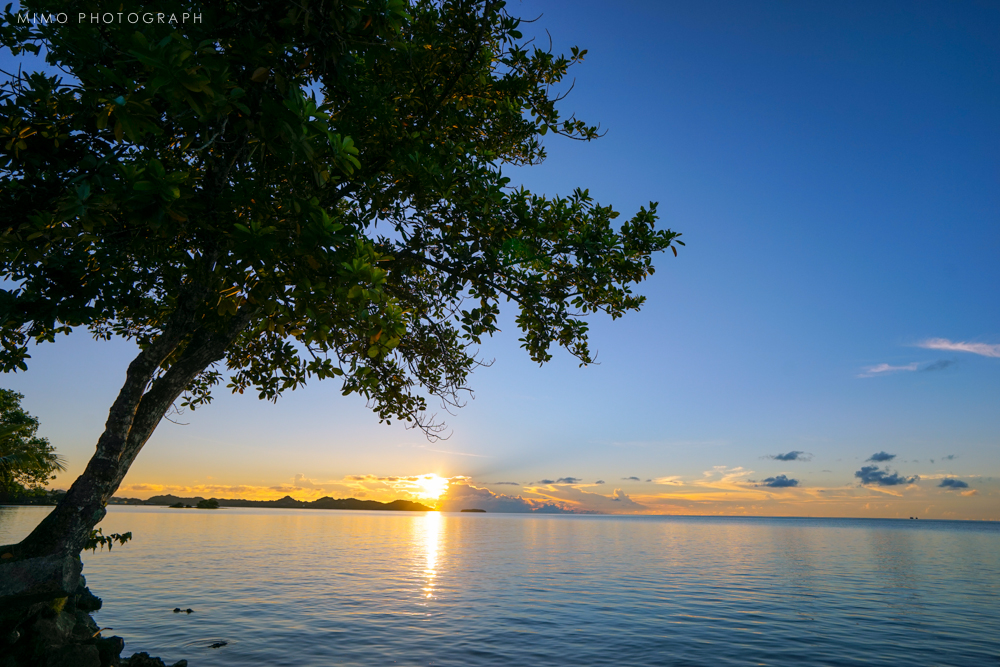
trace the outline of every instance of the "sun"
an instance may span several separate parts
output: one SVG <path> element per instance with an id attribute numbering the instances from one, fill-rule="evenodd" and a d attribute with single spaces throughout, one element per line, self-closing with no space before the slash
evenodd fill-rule
<path id="1" fill-rule="evenodd" d="M 449 484 L 449 479 L 440 477 L 436 474 L 420 475 L 416 480 L 416 484 L 420 487 L 419 496 L 431 499 L 438 499 L 446 490 Z"/>

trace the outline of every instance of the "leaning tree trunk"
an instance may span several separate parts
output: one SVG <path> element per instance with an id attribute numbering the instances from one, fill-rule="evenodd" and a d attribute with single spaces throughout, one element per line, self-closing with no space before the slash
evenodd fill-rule
<path id="1" fill-rule="evenodd" d="M 17 545 L 0 546 L 0 664 L 117 665 L 125 643 L 118 637 L 103 638 L 89 613 L 101 607 L 101 601 L 90 593 L 81 574 L 82 566 L 80 555 L 93 530 L 106 514 L 105 504 L 117 490 L 135 458 L 171 405 L 198 375 L 223 356 L 230 345 L 252 320 L 252 311 L 247 304 L 216 330 L 196 325 L 195 308 L 179 307 L 158 337 L 131 362 L 126 375 L 126 381 L 112 407 L 94 456 L 64 497 L 28 537 Z M 183 350 L 162 375 L 155 374 L 183 344 Z M 187 294 L 203 301 L 205 295 L 193 290 Z M 164 664 L 158 660 L 147 664 Z"/>
<path id="2" fill-rule="evenodd" d="M 105 430 L 98 441 L 96 451 L 86 468 L 52 512 L 20 543 L 7 550 L 17 559 L 45 556 L 79 554 L 94 528 L 106 515 L 106 505 L 121 483 L 136 457 L 170 407 L 197 376 L 224 355 L 227 348 L 246 326 L 250 318 L 247 312 L 240 312 L 228 322 L 224 330 L 217 332 L 202 330 L 192 336 L 179 359 L 157 379 L 151 380 L 163 360 L 178 348 L 184 336 L 165 331 L 130 364 L 125 383 L 110 411 Z"/>

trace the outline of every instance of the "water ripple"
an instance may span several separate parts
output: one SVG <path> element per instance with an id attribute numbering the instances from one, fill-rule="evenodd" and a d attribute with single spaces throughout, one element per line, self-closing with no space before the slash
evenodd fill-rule
<path id="1" fill-rule="evenodd" d="M 126 654 L 143 650 L 171 661 L 186 657 L 201 667 L 231 667 L 253 664 L 317 667 L 329 665 L 550 666 L 572 664 L 597 666 L 822 665 L 1000 665 L 1000 621 L 996 612 L 1000 581 L 1000 525 L 987 523 L 844 520 L 423 514 L 232 509 L 209 513 L 177 513 L 155 508 L 111 507 L 104 532 L 131 530 L 136 537 L 127 547 L 84 557 L 91 589 L 107 601 L 97 620 L 127 639 Z M 0 542 L 18 539 L 45 515 L 39 508 L 0 508 Z M 194 614 L 172 614 L 174 607 L 193 608 Z"/>

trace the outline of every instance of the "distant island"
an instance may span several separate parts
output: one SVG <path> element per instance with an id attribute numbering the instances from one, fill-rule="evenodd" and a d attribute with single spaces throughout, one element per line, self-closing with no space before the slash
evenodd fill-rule
<path id="1" fill-rule="evenodd" d="M 251 507 L 356 510 L 397 511 L 434 511 L 432 508 L 417 502 L 406 500 L 397 500 L 387 503 L 370 500 L 361 500 L 353 498 L 343 499 L 335 499 L 331 497 L 324 497 L 314 501 L 302 501 L 286 496 L 278 500 L 260 501 L 240 499 L 206 499 L 202 497 L 178 497 L 170 494 L 154 496 L 145 501 L 127 498 L 114 498 L 109 504 L 177 506 L 207 507 L 211 501 L 216 501 L 219 507 Z"/>

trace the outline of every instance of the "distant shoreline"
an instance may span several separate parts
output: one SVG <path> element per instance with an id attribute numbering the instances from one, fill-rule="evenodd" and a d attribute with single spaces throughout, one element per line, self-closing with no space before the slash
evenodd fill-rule
<path id="1" fill-rule="evenodd" d="M 387 503 L 371 500 L 362 500 L 353 498 L 339 499 L 324 497 L 314 501 L 301 501 L 288 496 L 275 500 L 258 501 L 254 500 L 193 497 L 189 498 L 166 495 L 152 497 L 145 501 L 134 502 L 134 499 L 121 499 L 126 502 L 111 503 L 108 504 L 134 504 L 171 506 L 180 503 L 196 507 L 199 502 L 207 500 L 217 500 L 219 508 L 234 507 L 255 507 L 297 509 L 371 510 L 382 511 L 433 511 L 433 508 L 417 502 L 406 500 L 397 500 Z"/>
<path id="2" fill-rule="evenodd" d="M 275 500 L 257 501 L 253 500 L 194 497 L 180 497 L 169 495 L 153 496 L 146 500 L 132 498 L 114 497 L 108 502 L 108 506 L 160 506 L 167 507 L 178 504 L 196 507 L 200 501 L 217 500 L 219 508 L 232 507 L 253 507 L 276 508 L 354 510 L 399 511 L 426 512 L 435 509 L 420 503 L 407 500 L 397 500 L 387 503 L 371 500 L 362 500 L 353 498 L 339 499 L 324 497 L 314 501 L 301 501 L 288 496 Z M 56 504 L 61 496 L 58 492 L 52 492 L 47 498 L 23 503 L 14 502 L 4 503 L 14 506 L 51 506 Z"/>
<path id="3" fill-rule="evenodd" d="M 947 523 L 970 524 L 1000 524 L 1000 519 L 922 518 L 918 521 L 913 517 L 802 516 L 798 515 L 730 515 L 702 514 L 615 514 L 562 512 L 558 513 L 538 512 L 509 512 L 484 509 L 484 513 L 536 516 L 609 517 L 640 519 L 666 518 L 688 520 L 699 520 L 824 521 L 901 522 L 909 524 L 934 524 Z M 253 507 L 297 509 L 362 510 L 430 512 L 437 509 L 412 501 L 398 500 L 387 503 L 354 499 L 335 499 L 328 497 L 309 502 L 296 500 L 288 496 L 281 499 L 270 501 L 254 501 L 242 499 L 218 499 L 220 508 L 231 507 Z M 108 506 L 144 506 L 169 508 L 169 505 L 181 502 L 194 508 L 202 497 L 184 498 L 169 495 L 152 497 L 147 500 L 117 497 L 110 499 Z M 0 506 L 21 507 L 52 507 L 56 502 L 23 502 L 1 501 Z M 470 513 L 464 510 L 451 510 L 455 513 Z M 161 499 L 174 499 L 170 503 Z"/>

